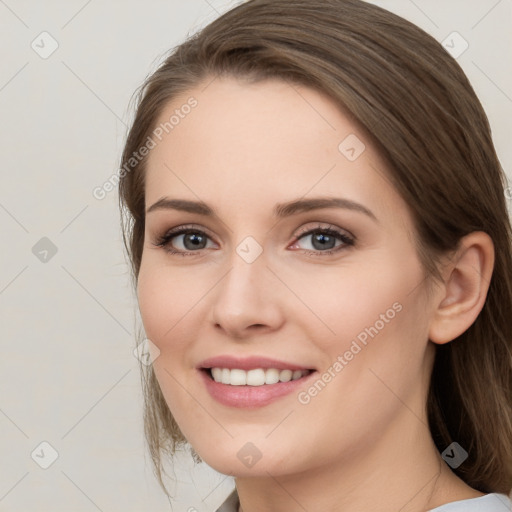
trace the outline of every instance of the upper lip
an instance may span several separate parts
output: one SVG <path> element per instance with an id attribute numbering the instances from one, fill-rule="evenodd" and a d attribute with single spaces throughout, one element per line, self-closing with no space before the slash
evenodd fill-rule
<path id="1" fill-rule="evenodd" d="M 259 368 L 266 369 L 272 368 L 276 369 L 303 370 L 310 370 L 313 368 L 293 363 L 261 356 L 254 356 L 242 358 L 236 357 L 229 355 L 222 355 L 206 359 L 197 366 L 201 369 L 219 368 L 250 370 Z"/>

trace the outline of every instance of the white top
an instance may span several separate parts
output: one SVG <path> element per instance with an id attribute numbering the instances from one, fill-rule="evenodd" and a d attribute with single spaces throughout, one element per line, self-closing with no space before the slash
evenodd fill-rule
<path id="1" fill-rule="evenodd" d="M 480 497 L 449 503 L 428 511 L 429 512 L 512 512 L 512 502 L 505 494 L 491 493 Z M 238 512 L 239 502 L 236 488 L 215 512 Z"/>
<path id="2" fill-rule="evenodd" d="M 507 495 L 495 493 L 491 493 L 480 497 L 476 498 L 449 503 L 436 508 L 428 512 L 512 512 L 512 502 Z"/>

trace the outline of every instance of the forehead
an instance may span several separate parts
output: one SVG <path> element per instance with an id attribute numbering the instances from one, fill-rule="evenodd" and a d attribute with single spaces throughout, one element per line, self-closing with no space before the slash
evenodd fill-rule
<path id="1" fill-rule="evenodd" d="M 146 178 L 146 205 L 152 204 L 165 194 L 202 200 L 219 205 L 239 199 L 238 206 L 262 205 L 303 196 L 307 194 L 348 195 L 360 201 L 396 204 L 397 195 L 388 182 L 383 161 L 364 132 L 327 96 L 313 89 L 277 80 L 269 80 L 251 83 L 230 78 L 218 78 L 190 90 L 170 102 L 158 117 L 157 126 L 164 128 L 149 155 Z"/>
<path id="2" fill-rule="evenodd" d="M 303 150 L 314 149 L 316 153 L 320 148 L 316 136 L 321 135 L 324 140 L 323 147 L 336 146 L 345 136 L 357 133 L 360 139 L 364 138 L 359 127 L 326 95 L 311 88 L 278 80 L 268 80 L 253 82 L 233 78 L 217 77 L 204 85 L 202 84 L 169 102 L 158 117 L 157 125 L 164 128 L 163 138 L 168 139 L 170 144 L 178 145 L 185 139 L 198 145 L 201 150 L 222 150 L 238 148 L 239 152 L 251 150 L 254 158 L 258 145 L 265 145 L 266 150 L 292 148 L 297 152 L 299 143 Z"/>

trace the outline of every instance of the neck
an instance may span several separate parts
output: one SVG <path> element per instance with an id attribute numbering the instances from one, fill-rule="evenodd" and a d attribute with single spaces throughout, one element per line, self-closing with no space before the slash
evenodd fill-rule
<path id="1" fill-rule="evenodd" d="M 467 486 L 463 481 L 456 477 L 442 459 L 432 440 L 428 426 L 408 409 L 404 408 L 400 428 L 391 426 L 387 432 L 383 432 L 377 444 L 360 449 L 356 448 L 350 457 L 340 456 L 336 463 L 309 468 L 307 472 L 289 474 L 269 473 L 265 476 L 236 478 L 236 485 L 240 500 L 242 512 L 300 512 L 318 510 L 329 512 L 351 512 L 363 510 L 375 510 L 377 503 L 379 512 L 424 512 L 448 502 L 483 495 Z"/>

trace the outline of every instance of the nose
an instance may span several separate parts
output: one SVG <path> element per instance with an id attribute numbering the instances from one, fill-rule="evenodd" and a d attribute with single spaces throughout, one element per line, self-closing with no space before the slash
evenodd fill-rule
<path id="1" fill-rule="evenodd" d="M 211 319 L 215 328 L 224 332 L 227 336 L 237 339 L 245 339 L 251 336 L 273 331 L 280 328 L 284 321 L 282 295 L 279 281 L 267 267 L 267 263 L 262 253 L 253 263 L 248 263 L 236 253 L 230 261 L 230 268 L 215 288 L 210 298 L 212 304 L 211 313 Z"/>

